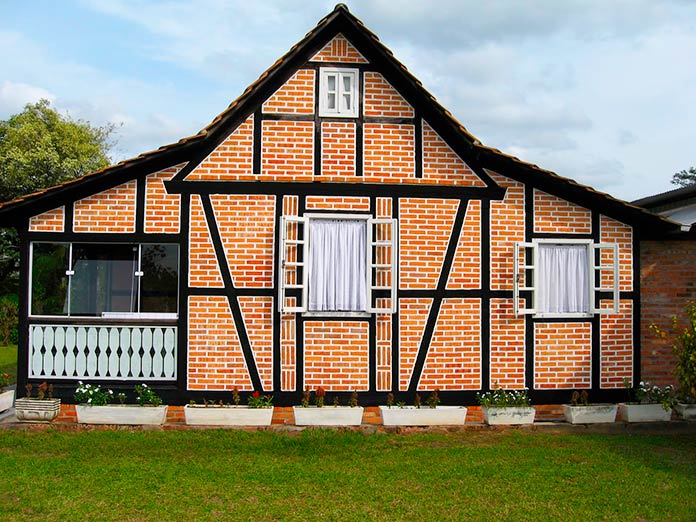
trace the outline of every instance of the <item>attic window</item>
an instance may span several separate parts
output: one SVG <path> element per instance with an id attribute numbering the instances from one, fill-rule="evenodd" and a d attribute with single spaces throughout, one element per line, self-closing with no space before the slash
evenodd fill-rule
<path id="1" fill-rule="evenodd" d="M 339 68 L 320 68 L 319 116 L 326 117 L 358 117 L 358 111 L 359 74 L 358 69 Z"/>

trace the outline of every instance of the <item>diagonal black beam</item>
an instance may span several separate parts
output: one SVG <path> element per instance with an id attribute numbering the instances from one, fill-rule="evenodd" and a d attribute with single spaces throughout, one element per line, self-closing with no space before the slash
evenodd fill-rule
<path id="1" fill-rule="evenodd" d="M 238 294 L 233 282 L 230 270 L 226 258 L 222 241 L 215 217 L 214 211 L 210 197 L 206 195 L 201 197 L 203 207 L 211 238 L 217 258 L 218 264 L 235 325 L 242 350 L 252 384 L 255 390 L 264 391 L 263 388 L 253 354 L 238 299 Z"/>
<path id="2" fill-rule="evenodd" d="M 468 204 L 468 200 L 462 200 L 459 204 L 453 225 L 447 249 L 438 281 L 435 293 L 419 348 L 408 388 L 408 392 L 415 392 L 419 383 L 430 346 L 436 323 L 445 293 L 453 262 L 456 252 Z"/>

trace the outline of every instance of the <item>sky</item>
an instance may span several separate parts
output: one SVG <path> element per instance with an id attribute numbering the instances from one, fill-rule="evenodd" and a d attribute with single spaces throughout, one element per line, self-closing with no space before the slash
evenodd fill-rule
<path id="1" fill-rule="evenodd" d="M 696 165 L 696 2 L 685 0 L 458 0 L 356 0 L 343 2 L 468 130 L 487 145 L 627 201 L 676 188 L 670 182 L 673 173 Z M 0 120 L 21 111 L 24 105 L 46 97 L 59 112 L 97 125 L 116 124 L 111 158 L 117 162 L 196 133 L 216 117 L 261 74 L 333 9 L 336 1 L 266 0 L 0 0 Z"/>

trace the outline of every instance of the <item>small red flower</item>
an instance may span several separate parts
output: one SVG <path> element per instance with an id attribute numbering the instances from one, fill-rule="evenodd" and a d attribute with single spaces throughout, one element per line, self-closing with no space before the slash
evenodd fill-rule
<path id="1" fill-rule="evenodd" d="M 258 391 L 254 391 L 252 394 L 252 397 L 255 398 L 259 397 L 259 395 L 260 395 Z"/>
<path id="2" fill-rule="evenodd" d="M 325 391 L 322 387 L 318 387 L 316 391 L 316 396 L 321 398 L 325 397 L 326 392 Z"/>

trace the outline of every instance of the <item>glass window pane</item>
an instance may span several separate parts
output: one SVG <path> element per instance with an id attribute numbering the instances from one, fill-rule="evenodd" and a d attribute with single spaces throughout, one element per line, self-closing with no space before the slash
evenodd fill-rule
<path id="1" fill-rule="evenodd" d="M 72 269 L 74 273 L 71 280 L 70 291 L 70 315 L 100 316 L 106 312 L 137 312 L 137 283 L 135 275 L 137 264 L 137 246 L 125 244 L 110 245 L 106 244 L 73 244 Z"/>
<path id="2" fill-rule="evenodd" d="M 141 270 L 144 274 L 141 278 L 141 300 L 140 311 L 154 313 L 177 313 L 178 275 L 178 245 L 148 244 L 150 245 L 142 245 L 141 262 Z"/>
<path id="3" fill-rule="evenodd" d="M 344 93 L 350 93 L 352 90 L 352 83 L 353 77 L 354 76 L 350 75 L 345 74 L 347 75 L 342 75 L 343 85 L 343 89 Z"/>
<path id="4" fill-rule="evenodd" d="M 350 112 L 351 110 L 351 97 L 349 93 L 344 93 L 342 97 L 343 103 L 341 108 L 341 112 Z"/>
<path id="5" fill-rule="evenodd" d="M 333 92 L 328 94 L 327 105 L 327 109 L 334 110 L 336 109 L 336 96 Z"/>
<path id="6" fill-rule="evenodd" d="M 336 76 L 334 75 L 327 75 L 327 91 L 331 92 L 335 92 L 336 90 Z"/>
<path id="7" fill-rule="evenodd" d="M 69 244 L 55 243 L 32 243 L 32 277 L 31 300 L 31 315 L 67 315 L 67 298 L 68 278 L 66 274 L 69 262 Z"/>

